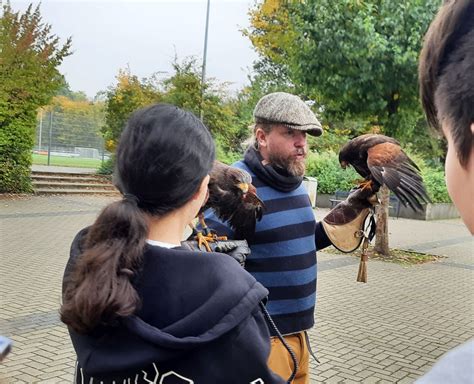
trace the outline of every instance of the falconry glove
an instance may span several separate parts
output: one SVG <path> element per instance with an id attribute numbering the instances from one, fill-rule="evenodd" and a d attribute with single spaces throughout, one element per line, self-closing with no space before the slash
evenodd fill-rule
<path id="1" fill-rule="evenodd" d="M 217 252 L 226 254 L 230 256 L 235 260 L 242 266 L 244 266 L 247 257 L 250 253 L 250 249 L 246 240 L 228 240 L 224 241 L 217 241 L 209 243 L 209 245 L 211 248 L 212 252 Z M 182 241 L 181 246 L 186 249 L 194 251 L 205 251 L 198 247 L 198 242 L 193 240 L 189 240 L 187 241 Z"/>
<path id="2" fill-rule="evenodd" d="M 378 201 L 375 191 L 359 187 L 351 191 L 347 199 L 336 205 L 324 218 L 322 222 L 323 229 L 334 247 L 343 252 L 348 253 L 352 252 L 358 248 L 362 242 L 365 236 L 365 221 Z M 368 238 L 371 240 L 375 234 L 375 221 L 372 216 L 370 221 Z"/>

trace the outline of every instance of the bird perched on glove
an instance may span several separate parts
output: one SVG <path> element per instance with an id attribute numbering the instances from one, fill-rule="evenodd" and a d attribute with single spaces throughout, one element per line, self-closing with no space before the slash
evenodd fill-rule
<path id="1" fill-rule="evenodd" d="M 381 185 L 386 185 L 399 199 L 404 206 L 410 206 L 413 210 L 418 211 L 422 210 L 422 204 L 430 201 L 428 196 L 418 167 L 405 153 L 402 149 L 398 141 L 390 137 L 378 134 L 366 134 L 356 137 L 345 144 L 339 153 L 339 161 L 343 169 L 351 164 L 359 174 L 364 177 L 365 181 L 361 185 L 364 189 L 369 188 L 375 192 L 378 190 Z"/>

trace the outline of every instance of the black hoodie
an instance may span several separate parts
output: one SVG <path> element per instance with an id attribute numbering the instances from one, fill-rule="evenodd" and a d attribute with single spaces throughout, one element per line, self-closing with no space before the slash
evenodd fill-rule
<path id="1" fill-rule="evenodd" d="M 136 280 L 135 286 L 142 300 L 141 309 L 133 316 L 121 319 L 115 327 L 99 327 L 90 334 L 78 334 L 70 329 L 70 334 L 78 359 L 75 383 L 159 383 L 163 384 L 192 383 L 198 384 L 231 383 L 285 383 L 283 379 L 269 370 L 267 363 L 270 348 L 269 341 L 269 332 L 259 304 L 269 292 L 230 257 L 224 254 L 195 252 L 177 248 L 170 249 L 148 245 L 143 256 L 142 271 Z M 71 255 L 65 273 L 66 277 L 73 267 L 75 259 L 81 255 L 80 244 L 85 233 L 84 229 L 76 237 L 71 248 Z"/>

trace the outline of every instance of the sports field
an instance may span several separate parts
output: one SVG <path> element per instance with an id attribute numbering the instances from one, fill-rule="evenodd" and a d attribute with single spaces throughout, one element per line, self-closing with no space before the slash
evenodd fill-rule
<path id="1" fill-rule="evenodd" d="M 90 168 L 99 168 L 102 163 L 101 159 L 84 158 L 76 157 L 71 157 L 59 156 L 51 155 L 50 160 L 50 165 L 59 166 L 69 167 Z M 42 165 L 47 165 L 48 156 L 43 154 L 33 154 L 33 164 Z"/>

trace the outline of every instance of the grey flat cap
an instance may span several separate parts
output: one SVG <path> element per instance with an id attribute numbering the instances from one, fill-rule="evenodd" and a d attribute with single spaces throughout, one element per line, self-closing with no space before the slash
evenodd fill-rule
<path id="1" fill-rule="evenodd" d="M 321 124 L 316 117 L 307 104 L 301 100 L 298 96 L 283 92 L 276 92 L 263 96 L 257 104 L 254 110 L 254 118 L 256 123 L 273 123 L 285 125 L 293 129 L 305 131 L 309 134 L 315 136 L 320 136 L 323 132 Z"/>

